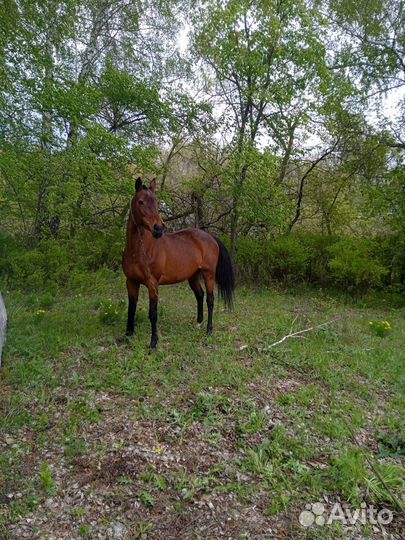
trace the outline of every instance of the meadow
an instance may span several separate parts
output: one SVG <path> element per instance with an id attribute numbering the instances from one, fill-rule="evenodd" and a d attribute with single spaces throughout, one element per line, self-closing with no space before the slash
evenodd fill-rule
<path id="1" fill-rule="evenodd" d="M 148 539 L 381 538 L 384 533 L 396 539 L 404 537 L 404 477 L 405 455 L 404 412 L 404 347 L 405 323 L 402 310 L 381 298 L 353 300 L 321 290 L 238 287 L 234 312 L 228 312 L 216 301 L 213 336 L 206 337 L 205 328 L 197 329 L 195 297 L 186 285 L 161 287 L 159 310 L 160 339 L 158 353 L 148 353 L 150 330 L 146 290 L 141 289 L 135 337 L 122 341 L 126 318 L 125 282 L 121 274 L 103 268 L 69 290 L 62 289 L 28 294 L 14 289 L 3 291 L 10 318 L 0 383 L 0 539 Z M 303 527 L 299 520 L 301 513 L 317 502 L 322 503 L 325 517 L 337 502 L 353 510 L 364 504 L 392 512 L 392 522 L 385 525 L 357 521 L 351 525 L 338 520 Z M 315 329 L 272 346 L 288 334 L 309 328 Z"/>

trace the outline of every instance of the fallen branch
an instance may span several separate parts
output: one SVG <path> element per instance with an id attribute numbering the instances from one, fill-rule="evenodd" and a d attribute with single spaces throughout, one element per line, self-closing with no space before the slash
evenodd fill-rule
<path id="1" fill-rule="evenodd" d="M 333 319 L 319 325 L 308 328 L 295 332 L 292 333 L 292 328 L 297 317 L 296 317 L 293 322 L 290 331 L 290 333 L 286 335 L 281 339 L 271 344 L 263 350 L 268 350 L 273 347 L 282 343 L 288 339 L 293 338 L 301 337 L 303 333 L 304 334 L 328 325 L 335 321 L 337 319 Z"/>

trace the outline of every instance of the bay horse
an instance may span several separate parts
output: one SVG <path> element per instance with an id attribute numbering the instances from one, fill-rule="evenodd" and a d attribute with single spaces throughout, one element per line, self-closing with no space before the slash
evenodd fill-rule
<path id="1" fill-rule="evenodd" d="M 234 275 L 231 261 L 228 251 L 220 241 L 203 230 L 195 229 L 185 229 L 172 233 L 165 233 L 165 226 L 159 213 L 156 195 L 156 179 L 152 180 L 149 188 L 144 185 L 140 177 L 135 182 L 135 193 L 131 201 L 127 225 L 126 244 L 123 256 L 122 265 L 126 280 L 128 296 L 128 313 L 126 335 L 131 336 L 134 332 L 136 310 L 140 284 L 146 285 L 149 293 L 149 317 L 151 324 L 151 334 L 150 349 L 156 349 L 158 340 L 157 323 L 158 290 L 160 285 L 172 284 L 187 280 L 197 300 L 197 323 L 201 324 L 203 320 L 203 305 L 204 293 L 200 281 L 200 276 L 204 280 L 207 296 L 208 319 L 207 334 L 211 334 L 213 329 L 214 286 L 217 282 L 220 296 L 231 310 L 233 305 L 234 283 Z"/>

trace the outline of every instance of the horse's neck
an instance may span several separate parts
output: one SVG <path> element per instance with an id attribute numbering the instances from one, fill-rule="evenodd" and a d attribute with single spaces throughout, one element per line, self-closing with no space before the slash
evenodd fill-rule
<path id="1" fill-rule="evenodd" d="M 137 226 L 131 219 L 128 221 L 127 232 L 127 247 L 130 252 L 134 258 L 140 261 L 144 262 L 147 257 L 147 254 L 149 251 L 150 238 L 146 231 L 143 227 Z"/>

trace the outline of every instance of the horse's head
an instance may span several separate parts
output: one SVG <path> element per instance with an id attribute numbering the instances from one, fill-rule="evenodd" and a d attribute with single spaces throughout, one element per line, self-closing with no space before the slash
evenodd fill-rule
<path id="1" fill-rule="evenodd" d="M 155 238 L 160 238 L 162 235 L 165 227 L 158 211 L 158 203 L 155 195 L 156 187 L 156 179 L 152 180 L 149 188 L 143 185 L 142 178 L 137 178 L 135 185 L 136 192 L 131 202 L 131 212 L 136 225 L 144 227 L 149 230 Z"/>

